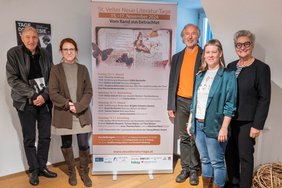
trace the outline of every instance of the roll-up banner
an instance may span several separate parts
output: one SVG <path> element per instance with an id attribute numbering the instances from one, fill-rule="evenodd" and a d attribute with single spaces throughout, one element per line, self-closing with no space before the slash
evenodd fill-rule
<path id="1" fill-rule="evenodd" d="M 172 54 L 175 50 L 176 16 L 176 3 L 170 3 L 119 1 L 112 2 L 108 1 L 92 1 L 92 75 L 94 95 L 93 100 L 93 133 L 92 137 L 93 149 L 93 174 L 125 174 L 148 173 L 171 173 L 173 169 L 173 126 L 167 115 L 167 104 L 168 82 Z"/>

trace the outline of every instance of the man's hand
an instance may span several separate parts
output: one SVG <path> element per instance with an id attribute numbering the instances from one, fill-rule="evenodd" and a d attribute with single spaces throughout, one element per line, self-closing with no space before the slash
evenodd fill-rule
<path id="1" fill-rule="evenodd" d="M 45 99 L 41 96 L 43 95 L 38 95 L 36 99 L 34 101 L 33 99 L 33 104 L 36 106 L 40 106 L 44 104 L 45 103 Z"/>
<path id="2" fill-rule="evenodd" d="M 186 128 L 187 132 L 189 136 L 193 136 L 192 135 L 190 132 L 191 126 L 192 126 L 190 121 L 189 120 L 186 124 L 187 127 Z"/>
<path id="3" fill-rule="evenodd" d="M 169 110 L 168 113 L 169 118 L 174 118 L 175 116 L 174 112 L 171 110 Z"/>

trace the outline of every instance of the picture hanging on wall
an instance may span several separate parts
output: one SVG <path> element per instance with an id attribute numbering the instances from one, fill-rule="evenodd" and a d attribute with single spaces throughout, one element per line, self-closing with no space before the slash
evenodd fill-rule
<path id="1" fill-rule="evenodd" d="M 22 30 L 27 26 L 31 26 L 35 28 L 37 31 L 39 35 L 39 46 L 46 49 L 46 50 L 50 55 L 52 58 L 52 54 L 51 29 L 51 24 L 44 23 L 40 23 L 23 21 L 15 21 L 16 27 L 17 43 L 18 45 L 22 44 L 21 35 Z"/>

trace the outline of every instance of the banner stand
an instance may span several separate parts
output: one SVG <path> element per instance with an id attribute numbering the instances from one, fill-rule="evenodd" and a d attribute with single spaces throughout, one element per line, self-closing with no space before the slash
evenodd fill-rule
<path id="1" fill-rule="evenodd" d="M 115 181 L 117 180 L 117 171 L 114 171 L 113 173 L 112 180 Z"/>
<path id="2" fill-rule="evenodd" d="M 148 171 L 148 176 L 150 180 L 154 180 L 153 171 L 151 170 Z M 117 179 L 117 177 L 118 175 L 116 171 L 114 173 L 113 171 L 112 177 L 112 181 L 116 181 Z"/>
<path id="3" fill-rule="evenodd" d="M 157 2 L 152 3 L 135 1 L 114 2 L 106 0 L 92 0 L 92 55 L 93 103 L 93 132 L 92 136 L 93 156 L 92 174 L 111 174 L 113 182 L 117 180 L 119 174 L 146 174 L 150 180 L 154 179 L 153 173 L 173 173 L 173 133 L 174 127 L 167 115 L 166 104 L 170 69 L 171 65 L 171 56 L 175 49 L 175 43 L 177 3 Z"/>
<path id="4" fill-rule="evenodd" d="M 148 175 L 150 180 L 154 180 L 153 171 L 149 170 L 151 171 L 148 171 Z"/>

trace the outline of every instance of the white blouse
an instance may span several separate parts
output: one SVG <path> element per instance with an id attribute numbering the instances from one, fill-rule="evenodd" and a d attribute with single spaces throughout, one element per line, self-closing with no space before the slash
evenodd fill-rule
<path id="1" fill-rule="evenodd" d="M 197 94 L 197 101 L 196 112 L 196 116 L 194 116 L 198 119 L 205 119 L 205 115 L 207 102 L 210 89 L 213 81 L 218 70 L 218 69 L 216 70 L 207 70 L 207 71 L 198 89 Z"/>

